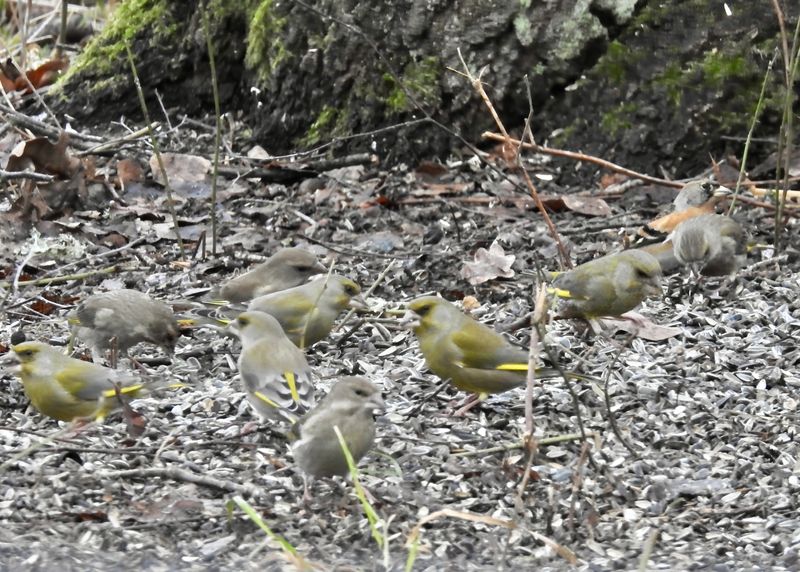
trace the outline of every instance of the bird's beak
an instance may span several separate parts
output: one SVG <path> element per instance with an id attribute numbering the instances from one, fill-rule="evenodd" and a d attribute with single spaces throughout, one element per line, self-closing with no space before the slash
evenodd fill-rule
<path id="1" fill-rule="evenodd" d="M 663 296 L 663 285 L 660 279 L 656 279 L 653 283 L 647 283 L 645 291 L 646 297 L 659 297 L 659 298 Z"/>
<path id="2" fill-rule="evenodd" d="M 230 323 L 221 330 L 228 332 L 236 337 L 240 337 L 241 331 L 238 322 L 239 321 L 235 319 L 230 321 Z"/>
<path id="3" fill-rule="evenodd" d="M 722 197 L 731 196 L 733 193 L 733 191 L 725 186 L 719 185 L 713 192 L 712 197 Z"/>
<path id="4" fill-rule="evenodd" d="M 317 261 L 314 265 L 313 268 L 316 272 L 320 274 L 324 274 L 328 272 L 328 268 L 325 267 L 321 262 Z"/>
<path id="5" fill-rule="evenodd" d="M 21 363 L 16 353 L 12 351 L 8 351 L 7 353 L 0 358 L 0 366 L 9 371 L 13 373 L 18 372 Z"/>
<path id="6" fill-rule="evenodd" d="M 359 294 L 351 298 L 349 304 L 350 308 L 365 310 L 369 308 L 365 300 L 361 294 Z"/>
<path id="7" fill-rule="evenodd" d="M 400 320 L 399 322 L 402 328 L 412 330 L 420 326 L 421 325 L 420 316 L 411 310 L 406 310 L 406 312 Z"/>
<path id="8" fill-rule="evenodd" d="M 371 407 L 373 413 L 380 414 L 384 413 L 386 411 L 385 404 L 380 393 L 376 393 L 369 397 L 367 402 Z"/>

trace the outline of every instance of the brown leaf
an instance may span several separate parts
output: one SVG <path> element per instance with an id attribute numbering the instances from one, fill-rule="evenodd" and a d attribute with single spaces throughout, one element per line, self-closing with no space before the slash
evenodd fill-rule
<path id="1" fill-rule="evenodd" d="M 117 174 L 120 185 L 120 188 L 124 190 L 129 182 L 141 182 L 144 178 L 144 171 L 140 163 L 134 159 L 123 159 L 117 162 Z"/>
<path id="2" fill-rule="evenodd" d="M 607 203 L 602 199 L 596 197 L 573 195 L 565 195 L 562 197 L 565 206 L 571 211 L 590 216 L 611 216 L 611 210 Z"/>
<path id="3" fill-rule="evenodd" d="M 194 155 L 175 153 L 161 153 L 161 158 L 168 178 L 171 184 L 204 182 L 211 168 L 211 162 L 203 157 Z M 156 155 L 152 155 L 149 161 L 149 165 L 153 174 L 153 179 L 160 184 L 164 184 L 163 178 Z"/>
<path id="4" fill-rule="evenodd" d="M 15 82 L 16 89 L 20 90 L 27 94 L 32 92 L 31 85 L 36 89 L 52 84 L 59 78 L 62 73 L 68 69 L 70 61 L 66 58 L 49 60 L 33 70 L 26 72 L 28 82 L 22 77 L 18 77 Z"/>
<path id="5" fill-rule="evenodd" d="M 67 150 L 69 137 L 65 132 L 61 132 L 58 140 L 55 144 L 45 138 L 37 138 L 22 142 L 13 149 L 6 168 L 10 171 L 23 171 L 32 165 L 37 172 L 55 175 L 64 179 L 72 177 L 81 166 L 81 161 L 70 156 Z"/>
<path id="6" fill-rule="evenodd" d="M 418 178 L 426 180 L 438 179 L 449 172 L 448 168 L 440 163 L 426 160 L 422 160 L 415 170 L 415 174 Z"/>

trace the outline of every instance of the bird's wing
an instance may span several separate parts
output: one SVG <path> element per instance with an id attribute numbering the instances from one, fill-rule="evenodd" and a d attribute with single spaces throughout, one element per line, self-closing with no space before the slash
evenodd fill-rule
<path id="1" fill-rule="evenodd" d="M 278 320 L 287 332 L 304 326 L 306 315 L 313 304 L 303 292 L 291 292 L 289 293 L 282 293 L 274 298 L 260 301 L 257 298 L 250 306 L 250 310 L 256 310 L 263 311 L 270 314 Z"/>
<path id="2" fill-rule="evenodd" d="M 142 385 L 135 383 L 136 379 L 131 376 L 125 376 L 87 362 L 80 366 L 67 366 L 56 372 L 54 376 L 57 383 L 72 395 L 81 400 L 94 400 L 104 396 L 110 397 L 116 394 L 115 382 L 118 386 L 121 394 L 133 393 L 141 389 Z"/>
<path id="3" fill-rule="evenodd" d="M 256 354 L 269 352 L 271 364 L 280 364 L 280 367 L 265 366 L 263 361 L 256 359 L 240 361 L 240 372 L 244 385 L 248 392 L 266 406 L 289 412 L 294 419 L 303 414 L 314 405 L 314 387 L 309 372 L 309 368 L 302 354 L 297 352 L 293 345 L 284 348 L 273 344 L 259 343 L 244 351 Z"/>
<path id="4" fill-rule="evenodd" d="M 454 361 L 462 367 L 482 369 L 492 369 L 501 365 L 518 364 L 527 364 L 527 354 L 522 350 L 513 346 L 499 334 L 478 323 L 470 321 L 452 333 L 449 338 Z"/>

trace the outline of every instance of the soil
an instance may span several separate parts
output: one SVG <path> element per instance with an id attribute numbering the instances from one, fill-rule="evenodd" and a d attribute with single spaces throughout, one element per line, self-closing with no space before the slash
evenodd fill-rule
<path id="1" fill-rule="evenodd" d="M 377 446 L 360 462 L 359 479 L 371 494 L 386 545 L 380 549 L 349 478 L 314 481 L 311 502 L 303 502 L 303 485 L 279 426 L 257 421 L 235 378 L 239 342 L 208 328 L 186 329 L 171 360 L 146 344 L 134 349 L 150 376 L 179 380 L 187 386 L 133 402 L 148 421 L 142 437 L 130 439 L 121 414 L 79 429 L 46 418 L 30 407 L 16 376 L 3 372 L 0 485 L 0 568 L 12 570 L 285 570 L 299 566 L 233 502 L 234 495 L 246 499 L 274 533 L 287 541 L 302 561 L 323 570 L 402 570 L 411 552 L 409 537 L 420 520 L 445 510 L 420 528 L 413 570 L 579 569 L 584 570 L 636 569 L 793 570 L 800 566 L 798 405 L 800 312 L 797 218 L 787 219 L 785 254 L 772 261 L 772 212 L 744 205 L 736 214 L 762 248 L 752 249 L 747 266 L 732 283 L 692 283 L 683 272 L 668 278 L 664 299 L 647 301 L 638 311 L 652 322 L 679 328 L 679 335 L 653 342 L 621 333 L 590 334 L 576 321 L 551 321 L 545 341 L 562 366 L 598 378 L 568 383 L 557 378 L 535 383 L 533 395 L 534 440 L 565 436 L 550 444 L 523 451 L 525 389 L 492 396 L 462 417 L 453 414 L 467 395 L 449 387 L 431 397 L 440 380 L 428 372 L 415 340 L 391 312 L 416 296 L 434 292 L 454 301 L 475 297 L 474 318 L 502 330 L 531 311 L 538 267 L 557 271 L 557 252 L 540 215 L 511 184 L 520 178 L 506 169 L 455 161 L 441 168 L 345 167 L 283 185 L 245 177 L 219 179 L 219 254 L 211 255 L 208 177 L 174 186 L 175 204 L 187 251 L 182 257 L 173 234 L 163 190 L 148 177 L 120 189 L 114 179 L 118 159 L 138 156 L 144 143 L 109 159 L 95 157 L 97 170 L 108 169 L 108 183 L 91 182 L 69 207 L 34 222 L 17 209 L 18 186 L 7 195 L 2 262 L 9 283 L 21 267 L 21 279 L 84 273 L 89 277 L 9 289 L 3 307 L 2 342 L 20 329 L 30 338 L 64 345 L 70 336 L 65 316 L 78 301 L 95 292 L 124 286 L 141 289 L 185 312 L 186 302 L 207 298 L 211 288 L 285 245 L 305 246 L 368 289 L 369 311 L 357 314 L 307 353 L 323 392 L 337 375 L 362 374 L 381 387 L 388 412 L 379 421 Z M 611 215 L 589 216 L 563 209 L 551 216 L 578 263 L 621 247 L 621 228 L 630 233 L 668 206 L 673 190 L 641 186 L 607 199 Z M 512 277 L 471 285 L 459 274 L 464 265 L 495 241 L 514 259 Z M 549 177 L 557 174 L 546 159 L 532 157 L 529 166 L 543 193 L 563 193 Z M 207 133 L 183 131 L 162 148 L 179 151 L 208 140 Z M 529 327 L 505 334 L 526 347 Z M 109 274 L 90 273 L 114 265 Z"/>

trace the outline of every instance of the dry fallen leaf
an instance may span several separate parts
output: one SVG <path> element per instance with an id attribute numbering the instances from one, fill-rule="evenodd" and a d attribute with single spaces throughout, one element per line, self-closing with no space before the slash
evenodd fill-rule
<path id="1" fill-rule="evenodd" d="M 210 170 L 211 162 L 203 157 L 194 155 L 174 153 L 160 153 L 170 184 L 174 185 L 180 183 L 193 183 L 204 182 Z M 160 184 L 164 184 L 163 177 L 158 162 L 157 158 L 154 154 L 149 160 L 149 164 L 153 175 L 153 179 Z"/>
<path id="2" fill-rule="evenodd" d="M 511 268 L 516 258 L 514 255 L 506 255 L 503 248 L 495 241 L 488 250 L 480 247 L 475 254 L 473 262 L 469 262 L 465 264 L 461 271 L 461 276 L 467 280 L 470 284 L 475 285 L 483 283 L 498 277 L 509 278 L 515 275 L 515 271 Z"/>
<path id="3" fill-rule="evenodd" d="M 662 341 L 682 334 L 684 330 L 678 327 L 660 325 L 653 322 L 641 314 L 634 312 L 628 312 L 622 316 L 629 319 L 615 319 L 605 318 L 601 320 L 603 326 L 613 331 L 624 331 L 642 339 L 650 341 Z"/>
<path id="4" fill-rule="evenodd" d="M 572 195 L 563 195 L 562 198 L 565 206 L 571 211 L 590 216 L 611 216 L 611 210 L 607 203 L 602 199 L 596 197 Z"/>

